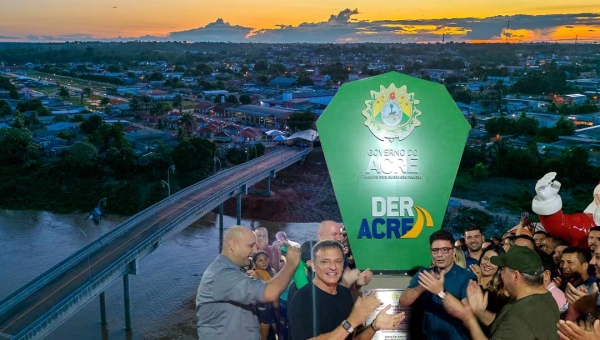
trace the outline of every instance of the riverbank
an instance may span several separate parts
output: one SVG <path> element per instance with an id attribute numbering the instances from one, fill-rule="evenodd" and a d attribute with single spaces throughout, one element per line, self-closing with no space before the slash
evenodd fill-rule
<path id="1" fill-rule="evenodd" d="M 315 148 L 307 157 L 304 164 L 295 164 L 277 173 L 276 178 L 271 180 L 271 198 L 259 195 L 243 195 L 242 200 L 242 218 L 265 220 L 277 222 L 292 222 L 307 223 L 325 220 L 331 220 L 342 221 L 341 216 L 323 153 L 321 148 Z M 225 215 L 236 216 L 236 199 L 232 198 L 224 203 Z M 257 191 L 266 190 L 266 183 L 263 181 L 255 185 Z"/>

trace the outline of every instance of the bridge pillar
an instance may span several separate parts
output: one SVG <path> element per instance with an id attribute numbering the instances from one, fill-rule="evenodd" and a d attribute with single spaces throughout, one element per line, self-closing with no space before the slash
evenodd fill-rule
<path id="1" fill-rule="evenodd" d="M 219 206 L 219 225 L 220 247 L 219 252 L 223 251 L 222 250 L 222 243 L 224 235 L 224 222 L 223 218 L 224 214 L 224 205 L 222 202 Z"/>
<path id="2" fill-rule="evenodd" d="M 123 278 L 124 298 L 125 318 L 125 329 L 127 330 L 131 330 L 131 314 L 130 297 L 130 293 L 129 274 L 128 273 L 123 276 Z"/>
<path id="3" fill-rule="evenodd" d="M 267 177 L 266 182 L 266 196 L 271 196 L 271 177 Z"/>
<path id="4" fill-rule="evenodd" d="M 237 216 L 237 225 L 241 225 L 241 205 L 242 193 L 239 193 L 237 196 L 236 214 Z"/>
<path id="5" fill-rule="evenodd" d="M 107 326 L 106 309 L 105 292 L 101 292 L 99 296 L 100 302 L 101 323 L 102 326 Z"/>

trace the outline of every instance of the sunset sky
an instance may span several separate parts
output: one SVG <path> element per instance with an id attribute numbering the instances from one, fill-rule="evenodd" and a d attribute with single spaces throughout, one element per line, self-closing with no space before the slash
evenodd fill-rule
<path id="1" fill-rule="evenodd" d="M 442 34 L 446 34 L 446 41 L 504 41 L 508 38 L 511 42 L 534 41 L 575 41 L 600 41 L 600 7 L 597 0 L 478 0 L 430 0 L 408 1 L 320 0 L 290 0 L 286 1 L 258 0 L 247 1 L 231 0 L 226 2 L 198 0 L 133 0 L 121 1 L 99 0 L 0 0 L 2 19 L 0 23 L 0 41 L 51 41 L 117 39 L 257 42 L 417 42 L 440 41 Z M 510 19 L 510 27 L 505 29 Z"/>

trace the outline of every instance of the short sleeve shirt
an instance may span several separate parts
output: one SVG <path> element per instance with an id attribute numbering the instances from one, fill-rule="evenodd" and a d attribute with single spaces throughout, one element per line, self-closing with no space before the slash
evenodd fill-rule
<path id="1" fill-rule="evenodd" d="M 441 299 L 437 296 L 425 290 L 419 298 L 418 302 L 422 303 L 424 312 L 423 321 L 423 332 L 429 340 L 444 339 L 462 339 L 466 340 L 470 339 L 469 332 L 460 320 L 453 317 L 445 311 Z M 451 294 L 458 299 L 461 300 L 466 297 L 466 290 L 470 280 L 476 280 L 476 276 L 471 272 L 456 265 L 452 265 L 451 269 L 445 274 L 444 287 L 445 291 Z M 418 286 L 418 274 L 416 274 L 407 288 L 413 288 Z M 431 269 L 421 269 L 419 273 L 425 270 Z"/>
<path id="2" fill-rule="evenodd" d="M 242 269 L 225 256 L 219 255 L 211 264 L 204 273 L 198 289 L 196 300 L 196 313 L 198 320 L 197 324 L 198 338 L 202 340 L 237 339 L 245 339 L 256 340 L 260 339 L 259 324 L 255 304 L 265 302 L 265 296 L 266 282 L 248 277 Z"/>

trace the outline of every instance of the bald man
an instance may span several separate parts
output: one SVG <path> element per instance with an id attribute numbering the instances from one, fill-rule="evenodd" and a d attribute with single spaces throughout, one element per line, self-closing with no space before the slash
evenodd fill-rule
<path id="1" fill-rule="evenodd" d="M 339 223 L 329 220 L 325 220 L 318 225 L 317 237 L 318 241 L 329 240 L 333 240 L 341 242 L 341 227 Z"/>
<path id="2" fill-rule="evenodd" d="M 211 263 L 204 273 L 199 286 L 196 301 L 197 327 L 198 339 L 243 339 L 260 340 L 259 322 L 256 312 L 255 304 L 272 302 L 278 299 L 287 286 L 299 262 L 300 252 L 298 248 L 292 247 L 288 248 L 287 259 L 287 264 L 277 275 L 267 282 L 247 276 L 242 268 L 249 264 L 249 255 L 256 251 L 257 238 L 253 231 L 243 226 L 233 226 L 227 230 L 224 236 L 222 253 Z"/>

